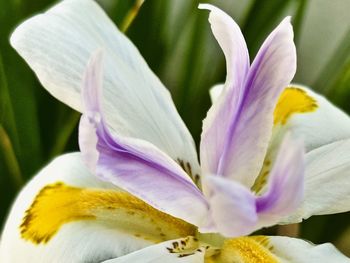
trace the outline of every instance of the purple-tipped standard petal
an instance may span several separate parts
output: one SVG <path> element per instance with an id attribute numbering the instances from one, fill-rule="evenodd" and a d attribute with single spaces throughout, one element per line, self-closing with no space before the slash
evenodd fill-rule
<path id="1" fill-rule="evenodd" d="M 305 163 L 304 145 L 301 141 L 292 139 L 291 134 L 287 134 L 282 143 L 273 168 L 270 174 L 267 191 L 256 199 L 257 213 L 259 213 L 260 221 L 259 223 L 265 226 L 276 224 L 281 220 L 281 218 L 290 214 L 296 210 L 300 205 L 303 199 L 304 193 L 304 185 Z"/>
<path id="2" fill-rule="evenodd" d="M 208 207 L 207 203 L 201 192 L 187 175 L 176 162 L 152 144 L 143 140 L 133 138 L 118 136 L 112 136 L 105 125 L 100 102 L 102 81 L 102 56 L 101 52 L 96 52 L 92 57 L 87 68 L 82 89 L 82 93 L 84 109 L 84 113 L 81 119 L 79 130 L 79 143 L 81 151 L 86 162 L 89 167 L 97 176 L 103 180 L 111 182 L 117 186 L 131 193 L 156 208 L 164 212 L 196 225 L 199 225 L 205 217 Z"/>
<path id="3" fill-rule="evenodd" d="M 302 202 L 304 190 L 304 151 L 303 144 L 298 141 L 292 140 L 291 136 L 287 135 L 282 144 L 275 163 L 269 178 L 267 190 L 262 196 L 255 196 L 247 187 L 228 179 L 222 177 L 211 175 L 206 176 L 203 183 L 207 191 L 208 201 L 210 205 L 210 215 L 205 225 L 200 227 L 200 231 L 207 232 L 218 232 L 227 237 L 234 237 L 249 234 L 258 229 L 276 224 L 281 221 L 284 217 L 297 209 Z"/>
<path id="4" fill-rule="evenodd" d="M 217 102 L 212 105 L 203 124 L 203 130 L 201 138 L 200 153 L 201 163 L 202 169 L 210 174 L 218 174 L 218 170 L 221 155 L 226 143 L 226 137 L 223 136 L 229 128 L 230 120 L 236 115 L 243 96 L 244 88 L 244 84 L 246 80 L 249 69 L 249 55 L 245 41 L 239 26 L 233 21 L 231 17 L 221 10 L 209 4 L 201 4 L 198 8 L 210 10 L 209 19 L 213 33 L 223 51 L 226 58 L 227 74 L 226 81 L 223 90 L 218 98 Z"/>
<path id="5" fill-rule="evenodd" d="M 219 98 L 212 106 L 203 124 L 200 153 L 202 166 L 205 173 L 219 175 L 235 180 L 251 188 L 262 166 L 273 127 L 273 112 L 278 98 L 281 92 L 290 82 L 295 74 L 296 66 L 296 53 L 293 41 L 293 32 L 289 17 L 284 19 L 281 23 L 269 36 L 264 42 L 247 74 L 246 64 L 236 57 L 245 56 L 245 50 L 238 50 L 236 42 L 242 42 L 242 37 L 233 24 L 233 19 L 227 27 L 220 26 L 220 19 L 211 19 L 213 33 L 219 42 L 226 41 L 231 41 L 231 45 L 220 45 L 224 48 L 236 48 L 236 53 L 224 51 L 227 62 L 236 59 L 236 63 L 241 63 L 242 72 L 231 72 L 229 67 L 227 81 L 233 78 L 228 75 L 242 75 L 239 79 L 244 80 L 243 84 L 237 82 L 225 83 L 225 87 Z M 212 10 L 210 15 L 220 16 L 222 21 L 230 19 L 226 14 Z M 227 56 L 227 54 L 235 54 L 236 58 Z M 238 46 L 243 47 L 243 43 Z M 239 51 L 243 54 L 238 55 Z M 236 32 L 235 36 L 232 31 Z"/>

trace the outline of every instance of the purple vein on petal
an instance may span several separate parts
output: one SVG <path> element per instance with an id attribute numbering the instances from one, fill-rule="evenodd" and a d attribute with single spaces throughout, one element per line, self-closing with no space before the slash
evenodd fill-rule
<path id="1" fill-rule="evenodd" d="M 288 85 L 294 76 L 296 68 L 296 54 L 293 39 L 293 32 L 290 22 L 290 18 L 286 18 L 267 38 L 259 51 L 248 72 L 244 84 L 230 87 L 225 82 L 225 88 L 219 97 L 212 106 L 204 122 L 201 145 L 201 159 L 205 173 L 217 174 L 237 181 L 248 187 L 252 186 L 260 170 L 265 156 L 272 130 L 273 122 L 273 111 L 278 98 L 284 87 Z M 225 38 L 222 27 L 218 37 Z M 227 54 L 224 50 L 226 60 L 232 60 Z M 242 35 L 238 33 L 237 38 L 242 41 Z M 233 47 L 237 39 L 231 39 Z M 236 73 L 230 72 L 228 67 L 227 75 Z M 219 32 L 213 32 L 217 38 Z M 212 25 L 213 31 L 218 29 Z M 245 63 L 241 66 L 245 69 Z M 226 77 L 231 80 L 234 77 Z M 228 19 L 226 14 L 224 19 Z M 211 23 L 216 22 L 211 19 Z M 230 27 L 225 28 L 229 31 Z"/>
<path id="2" fill-rule="evenodd" d="M 264 214 L 268 217 L 277 217 L 279 219 L 295 211 L 302 202 L 304 193 L 304 184 L 305 162 L 304 145 L 300 140 L 292 139 L 292 136 L 289 132 L 285 137 L 281 145 L 273 168 L 270 174 L 267 191 L 256 200 L 257 212 L 260 214 Z"/>
<path id="3" fill-rule="evenodd" d="M 203 123 L 203 131 L 201 137 L 200 154 L 201 162 L 204 172 L 211 174 L 216 174 L 221 175 L 222 166 L 221 157 L 226 144 L 226 139 L 225 135 L 229 128 L 229 121 L 237 114 L 238 108 L 242 101 L 244 89 L 244 85 L 249 69 L 249 55 L 245 41 L 239 26 L 226 13 L 212 5 L 206 4 L 201 4 L 198 8 L 210 10 L 209 19 L 213 33 L 224 53 L 226 59 L 227 73 L 226 81 L 222 92 L 217 101 L 208 112 L 207 116 Z"/>
<path id="4" fill-rule="evenodd" d="M 286 68 L 285 80 L 280 81 L 277 85 L 274 83 L 266 83 L 270 81 L 270 77 L 274 82 L 273 76 L 264 76 L 262 71 L 264 67 L 271 67 L 274 65 L 268 65 L 269 61 L 274 55 L 279 56 L 276 50 L 285 48 L 282 45 L 273 47 L 278 40 L 279 35 L 285 34 L 286 24 L 287 26 L 291 18 L 286 18 L 270 35 L 266 40 L 255 58 L 249 71 L 244 90 L 243 97 L 235 118 L 230 125 L 226 136 L 227 140 L 220 161 L 220 167 L 219 174 L 228 174 L 233 171 L 232 166 L 232 153 L 236 153 L 240 141 L 235 140 L 241 133 L 246 131 L 254 133 L 250 137 L 251 141 L 255 138 L 260 139 L 259 143 L 264 144 L 260 152 L 260 155 L 255 164 L 257 168 L 251 177 L 255 177 L 260 168 L 267 149 L 269 137 L 271 136 L 273 110 L 279 95 L 284 88 L 289 84 L 293 77 L 295 72 L 295 59 L 291 58 L 289 62 L 290 69 Z M 261 117 L 257 120 L 258 124 L 266 126 L 264 127 L 248 127 L 254 122 L 253 118 Z M 256 150 L 251 143 L 250 148 L 245 148 L 246 152 L 250 150 L 253 156 Z M 238 128 L 246 118 L 246 126 L 240 132 Z M 270 115 L 269 117 L 263 116 L 259 116 L 263 107 L 266 107 L 265 115 Z M 267 97 L 268 99 L 255 105 L 254 102 L 261 100 L 261 97 Z M 294 47 L 291 37 L 290 42 L 285 44 L 290 44 Z M 248 185 L 254 183 L 252 178 L 250 183 L 247 179 Z M 256 112 L 249 116 L 250 111 Z M 296 52 L 292 48 L 292 55 Z M 260 83 L 259 78 L 265 83 Z M 282 59 L 288 58 L 288 54 Z M 262 121 L 265 122 L 264 124 L 258 123 Z M 243 162 L 241 166 L 246 166 Z M 273 61 L 279 64 L 279 61 Z M 256 106 L 255 109 L 251 106 Z M 261 130 L 259 135 L 260 128 Z"/>
<path id="5" fill-rule="evenodd" d="M 275 163 L 270 175 L 266 192 L 260 196 L 255 196 L 247 187 L 226 178 L 213 175 L 207 175 L 204 179 L 203 184 L 207 191 L 207 196 L 210 207 L 210 215 L 206 223 L 200 227 L 200 231 L 205 232 L 218 232 L 224 236 L 229 237 L 235 237 L 243 235 L 247 235 L 263 227 L 267 227 L 279 223 L 283 218 L 296 210 L 300 205 L 303 199 L 304 189 L 304 150 L 303 143 L 298 140 L 292 139 L 291 135 L 287 134 L 282 143 Z"/>
<path id="6" fill-rule="evenodd" d="M 87 68 L 84 80 L 83 92 L 82 96 L 84 101 L 85 110 L 80 123 L 79 132 L 79 143 L 81 151 L 90 169 L 99 177 L 104 180 L 112 183 L 135 195 L 156 208 L 162 211 L 183 219 L 193 224 L 200 224 L 207 212 L 208 205 L 204 197 L 201 192 L 177 163 L 151 143 L 135 138 L 123 137 L 118 135 L 114 136 L 108 131 L 107 127 L 104 123 L 103 112 L 101 108 L 99 100 L 101 95 L 102 83 L 102 52 L 97 52 L 92 57 Z"/>

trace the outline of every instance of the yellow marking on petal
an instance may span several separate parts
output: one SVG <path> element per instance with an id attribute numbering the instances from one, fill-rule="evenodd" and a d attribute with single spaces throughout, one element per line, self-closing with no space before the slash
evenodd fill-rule
<path id="1" fill-rule="evenodd" d="M 178 254 L 176 255 L 180 258 L 192 255 L 197 251 L 197 252 L 201 252 L 200 244 L 197 238 L 193 236 L 189 236 L 187 237 L 177 241 L 172 242 L 170 247 L 166 247 L 169 253 L 174 254 Z"/>
<path id="2" fill-rule="evenodd" d="M 311 112 L 315 111 L 318 107 L 316 100 L 311 97 L 303 90 L 299 88 L 295 87 L 289 87 L 284 90 L 279 99 L 274 112 L 274 125 L 280 124 L 284 125 L 293 114 L 298 113 L 304 113 Z"/>
<path id="3" fill-rule="evenodd" d="M 316 100 L 310 96 L 303 90 L 299 88 L 295 87 L 287 87 L 283 92 L 280 97 L 276 106 L 274 113 L 274 125 L 285 125 L 293 114 L 304 113 L 312 112 L 317 110 L 318 106 Z M 275 152 L 271 154 L 271 144 L 269 148 L 263 164 L 262 168 L 253 185 L 251 189 L 257 194 L 261 194 L 266 188 L 266 187 L 271 169 L 271 161 L 273 162 L 275 158 Z M 278 142 L 273 140 L 277 138 L 272 138 L 272 144 Z M 275 131 L 278 131 L 280 126 L 275 127 Z M 276 144 L 272 146 L 278 148 Z M 283 136 L 280 137 L 283 138 Z"/>
<path id="4" fill-rule="evenodd" d="M 196 227 L 186 222 L 161 212 L 139 199 L 126 192 L 111 190 L 92 189 L 72 187 L 59 182 L 45 186 L 38 194 L 30 207 L 25 213 L 20 229 L 22 238 L 35 244 L 45 244 L 49 242 L 60 229 L 65 224 L 76 221 L 93 220 L 100 224 L 105 224 L 144 239 L 158 242 L 196 234 Z"/>
<path id="5" fill-rule="evenodd" d="M 251 186 L 251 190 L 257 194 L 260 193 L 264 186 L 266 185 L 270 171 L 271 167 L 271 162 L 269 159 L 265 159 L 261 170 L 252 187 Z"/>
<path id="6" fill-rule="evenodd" d="M 206 260 L 205 258 L 205 262 L 207 262 L 206 259 L 211 260 L 220 250 L 215 247 L 204 242 L 196 237 L 192 236 L 188 236 L 188 237 L 180 239 L 180 240 L 173 241 L 170 245 L 166 247 L 169 253 L 173 254 L 179 258 L 182 258 L 194 255 L 197 253 L 204 253 Z"/>
<path id="7" fill-rule="evenodd" d="M 231 262 L 240 263 L 278 263 L 279 261 L 276 256 L 271 253 L 272 247 L 269 243 L 268 237 L 264 236 L 253 236 L 251 237 L 243 237 L 232 239 L 226 240 L 220 252 L 206 259 L 205 263 L 212 263 L 210 262 L 221 263 L 233 263 Z"/>
<path id="8" fill-rule="evenodd" d="M 177 162 L 181 167 L 189 176 L 196 185 L 201 189 L 201 183 L 199 174 L 195 174 L 193 173 L 191 164 L 188 162 L 186 162 L 179 158 L 177 158 Z"/>

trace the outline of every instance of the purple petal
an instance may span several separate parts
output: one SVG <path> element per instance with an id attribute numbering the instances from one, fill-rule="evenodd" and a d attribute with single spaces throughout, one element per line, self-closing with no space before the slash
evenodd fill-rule
<path id="1" fill-rule="evenodd" d="M 246 187 L 229 179 L 213 175 L 207 175 L 203 181 L 203 187 L 205 188 L 210 208 L 209 216 L 206 223 L 198 229 L 203 232 L 218 232 L 223 235 L 229 237 L 235 237 L 249 234 L 261 228 L 273 225 L 278 223 L 287 215 L 295 211 L 300 205 L 303 199 L 304 187 L 304 148 L 302 142 L 293 140 L 289 134 L 284 140 L 279 151 L 275 164 L 270 175 L 267 190 L 262 196 L 256 196 Z"/>
<path id="2" fill-rule="evenodd" d="M 305 169 L 304 152 L 304 148 L 303 143 L 292 139 L 290 134 L 286 134 L 279 151 L 273 168 L 270 175 L 268 185 L 268 190 L 261 196 L 257 198 L 256 202 L 257 210 L 260 220 L 260 224 L 265 226 L 277 223 L 281 218 L 294 212 L 300 205 L 303 199 L 304 191 L 304 173 Z"/>
<path id="3" fill-rule="evenodd" d="M 273 125 L 273 111 L 280 93 L 290 82 L 295 74 L 296 66 L 296 53 L 293 41 L 293 29 L 287 17 L 267 38 L 257 55 L 248 73 L 244 85 L 225 89 L 209 111 L 207 117 L 204 121 L 201 145 L 201 160 L 204 171 L 210 174 L 216 174 L 231 178 L 249 187 L 252 186 L 261 168 L 265 156 Z M 242 68 L 246 67 L 243 62 Z"/>
<path id="4" fill-rule="evenodd" d="M 221 177 L 208 175 L 204 178 L 203 185 L 206 189 L 208 201 L 210 205 L 210 218 L 207 223 L 199 228 L 199 231 L 204 232 L 218 232 L 227 237 L 234 237 L 248 234 L 252 232 L 258 221 L 258 217 L 256 212 L 255 197 L 246 187 L 227 179 Z"/>
<path id="5" fill-rule="evenodd" d="M 151 143 L 143 140 L 128 137 L 118 136 L 112 136 L 105 125 L 99 100 L 101 96 L 102 76 L 101 61 L 102 59 L 101 52 L 94 55 L 91 59 L 87 69 L 84 81 L 83 96 L 85 111 L 80 123 L 79 132 L 79 143 L 81 151 L 89 167 L 94 171 L 97 176 L 118 186 L 138 197 L 154 207 L 164 212 L 196 225 L 200 224 L 207 212 L 207 203 L 201 192 L 177 163 Z"/>
<path id="6" fill-rule="evenodd" d="M 209 4 L 202 4 L 198 7 L 210 10 L 209 19 L 213 33 L 224 53 L 226 59 L 227 73 L 226 82 L 220 95 L 217 102 L 211 107 L 203 124 L 203 131 L 202 133 L 200 157 L 203 170 L 216 175 L 218 171 L 219 161 L 226 142 L 223 136 L 231 123 L 220 118 L 224 117 L 228 120 L 232 119 L 237 113 L 238 106 L 241 102 L 244 89 L 244 84 L 246 80 L 249 69 L 249 56 L 246 44 L 240 28 L 231 17 L 221 10 Z"/>

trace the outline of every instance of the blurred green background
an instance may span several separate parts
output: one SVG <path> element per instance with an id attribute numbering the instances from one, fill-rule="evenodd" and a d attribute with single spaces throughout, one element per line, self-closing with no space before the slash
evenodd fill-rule
<path id="1" fill-rule="evenodd" d="M 10 206 L 21 186 L 54 157 L 65 152 L 77 150 L 77 124 L 80 115 L 54 99 L 41 87 L 34 74 L 9 44 L 9 36 L 16 26 L 26 18 L 46 9 L 56 2 L 51 0 L 0 0 L 0 170 L 0 226 L 2 225 Z M 197 142 L 201 131 L 201 122 L 210 105 L 208 90 L 210 86 L 225 79 L 225 64 L 223 55 L 212 35 L 207 21 L 208 13 L 197 9 L 199 1 L 179 0 L 146 0 L 127 32 L 150 66 L 171 91 L 178 109 Z M 220 0 L 208 2 L 214 3 L 233 16 L 240 25 L 245 36 L 252 58 L 266 36 L 285 15 L 292 15 L 298 54 L 298 71 L 294 82 L 306 84 L 325 95 L 334 103 L 349 113 L 350 109 L 350 20 L 348 13 L 350 6 L 350 0 L 343 0 Z M 301 237 L 317 243 L 330 241 L 350 257 L 350 212 L 337 215 L 314 217 L 302 223 L 301 230 Z M 99 0 L 100 3 L 117 25 L 121 26 L 129 11 L 135 4 L 135 0 Z"/>

